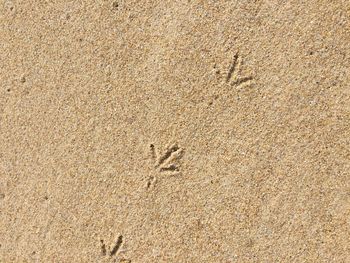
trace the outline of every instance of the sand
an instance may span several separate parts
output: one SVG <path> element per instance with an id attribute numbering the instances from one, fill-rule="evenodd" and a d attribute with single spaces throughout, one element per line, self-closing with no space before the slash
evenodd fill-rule
<path id="1" fill-rule="evenodd" d="M 0 0 L 0 262 L 177 262 L 350 262 L 350 2 L 346 0 L 285 1 L 281 0 L 229 1 L 200 0 L 32 1 Z"/>

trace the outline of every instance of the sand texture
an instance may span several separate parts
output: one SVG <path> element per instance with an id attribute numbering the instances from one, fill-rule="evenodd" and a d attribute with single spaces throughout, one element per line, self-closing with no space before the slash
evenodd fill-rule
<path id="1" fill-rule="evenodd" d="M 0 0 L 0 263 L 18 262 L 215 263 L 267 263 L 282 262 L 350 263 L 350 0 L 220 0 L 75 0 L 40 1 L 36 0 Z"/>

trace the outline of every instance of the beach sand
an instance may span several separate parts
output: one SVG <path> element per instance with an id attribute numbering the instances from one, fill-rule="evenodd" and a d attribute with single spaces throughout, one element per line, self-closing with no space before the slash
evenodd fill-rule
<path id="1" fill-rule="evenodd" d="M 175 0 L 21 1 L 0 0 L 0 262 L 121 262 L 125 263 L 166 262 L 244 262 L 350 262 L 350 2 L 346 0 L 315 0 L 307 1 L 259 0 L 251 1 Z"/>

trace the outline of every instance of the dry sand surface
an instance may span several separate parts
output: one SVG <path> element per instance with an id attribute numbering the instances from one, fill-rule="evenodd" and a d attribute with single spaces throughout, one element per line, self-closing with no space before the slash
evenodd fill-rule
<path id="1" fill-rule="evenodd" d="M 350 262 L 350 0 L 251 0 L 150 0 L 40 1 L 0 0 L 0 262 L 120 262 L 124 263 L 171 262 L 179 263 L 288 262 Z"/>

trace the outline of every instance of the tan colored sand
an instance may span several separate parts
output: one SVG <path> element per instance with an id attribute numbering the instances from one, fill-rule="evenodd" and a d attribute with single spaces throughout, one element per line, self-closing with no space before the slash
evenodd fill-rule
<path id="1" fill-rule="evenodd" d="M 177 262 L 350 262 L 350 2 L 346 0 L 283 1 L 279 0 L 233 1 L 191 0 L 41 1 L 0 0 L 0 262 Z"/>

